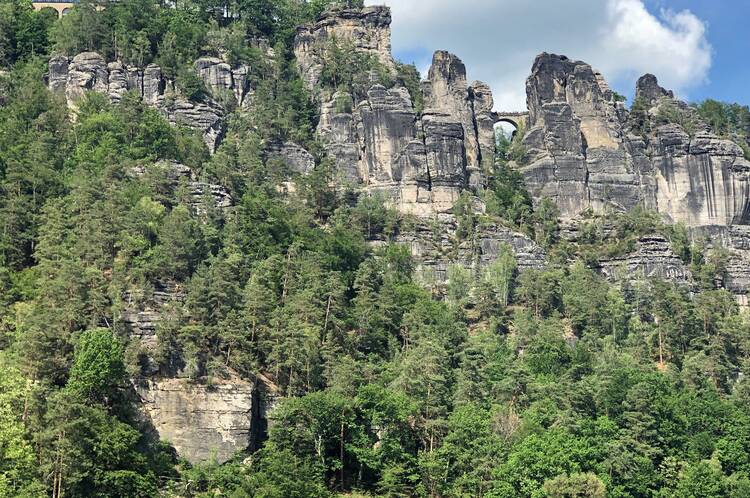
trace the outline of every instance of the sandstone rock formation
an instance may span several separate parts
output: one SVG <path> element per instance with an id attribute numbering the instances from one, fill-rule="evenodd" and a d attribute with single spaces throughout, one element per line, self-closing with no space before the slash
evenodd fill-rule
<path id="1" fill-rule="evenodd" d="M 310 173 L 315 168 L 315 159 L 311 153 L 299 145 L 292 142 L 285 142 L 283 143 L 273 143 L 268 146 L 266 152 L 267 159 L 280 161 L 288 168 L 289 172 L 305 175 Z"/>
<path id="2" fill-rule="evenodd" d="M 390 30 L 391 18 L 390 8 L 383 6 L 373 6 L 362 9 L 335 9 L 325 12 L 318 21 L 312 24 L 299 27 L 295 36 L 294 52 L 303 80 L 309 90 L 315 92 L 319 85 L 323 66 L 325 53 L 331 42 L 342 43 L 351 43 L 355 49 L 373 56 L 387 68 L 394 69 L 394 64 L 391 52 L 391 34 Z"/>
<path id="3" fill-rule="evenodd" d="M 238 104 L 244 103 L 250 91 L 247 79 L 248 68 L 244 66 L 233 68 L 216 58 L 200 58 L 195 63 L 196 71 L 213 95 L 206 95 L 199 102 L 186 99 L 175 92 L 174 83 L 165 78 L 159 66 L 151 63 L 143 69 L 124 65 L 120 60 L 107 64 L 99 54 L 92 52 L 83 52 L 70 59 L 64 56 L 55 56 L 50 59 L 47 79 L 50 90 L 64 94 L 70 108 L 75 110 L 77 101 L 89 90 L 107 94 L 113 103 L 119 103 L 126 92 L 133 92 L 145 103 L 159 109 L 172 124 L 186 126 L 200 131 L 210 152 L 214 152 L 223 137 L 227 112 L 216 99 L 225 97 L 227 93 L 234 96 Z"/>
<path id="4" fill-rule="evenodd" d="M 174 194 L 180 186 L 185 186 L 189 195 L 189 206 L 200 215 L 206 208 L 205 204 L 208 200 L 211 207 L 222 210 L 233 206 L 233 200 L 228 190 L 222 186 L 201 181 L 189 167 L 174 161 L 160 161 L 151 168 L 155 172 L 159 172 L 164 174 L 170 194 Z M 130 173 L 136 176 L 142 176 L 151 172 L 142 166 L 131 167 Z"/>
<path id="5" fill-rule="evenodd" d="M 643 201 L 640 177 L 641 171 L 629 160 L 619 116 L 623 107 L 614 101 L 612 93 L 588 64 L 549 54 L 543 54 L 537 57 L 527 82 L 527 102 L 529 110 L 528 129 L 523 141 L 528 150 L 529 161 L 522 169 L 530 191 L 535 198 L 550 197 L 557 203 L 564 218 L 574 217 L 587 209 L 602 210 L 609 207 L 628 210 Z"/>
<path id="6" fill-rule="evenodd" d="M 527 85 L 527 101 L 529 109 L 529 128 L 524 139 L 530 160 L 521 167 L 532 195 L 537 199 L 549 197 L 556 201 L 565 219 L 571 219 L 587 209 L 602 211 L 607 209 L 628 210 L 640 203 L 657 211 L 673 222 L 683 222 L 690 227 L 726 226 L 747 221 L 750 208 L 750 163 L 744 159 L 742 149 L 734 143 L 711 134 L 685 104 L 674 100 L 672 93 L 660 87 L 654 76 L 647 75 L 639 79 L 636 98 L 650 106 L 649 117 L 659 116 L 662 105 L 678 109 L 693 122 L 693 129 L 686 130 L 680 124 L 655 122 L 655 127 L 644 135 L 634 133 L 629 123 L 627 110 L 617 101 L 601 76 L 585 63 L 546 53 L 536 57 Z"/>
<path id="7" fill-rule="evenodd" d="M 148 296 L 137 296 L 127 292 L 123 298 L 123 309 L 120 316 L 128 331 L 131 341 L 136 341 L 144 352 L 155 352 L 158 344 L 157 328 L 165 315 L 167 307 L 174 305 L 179 306 L 185 299 L 184 289 L 177 283 L 165 281 L 159 281 L 154 284 L 153 292 Z"/>
<path id="8" fill-rule="evenodd" d="M 173 445 L 179 455 L 194 464 L 203 463 L 213 460 L 222 464 L 240 451 L 252 448 L 255 443 L 260 408 L 257 383 L 236 378 L 229 380 L 219 380 L 209 386 L 186 379 L 174 378 L 139 381 L 135 385 L 143 411 L 161 439 Z"/>
<path id="9" fill-rule="evenodd" d="M 214 57 L 201 57 L 195 61 L 194 66 L 197 73 L 205 85 L 215 97 L 222 97 L 227 94 L 233 95 L 237 104 L 242 106 L 249 91 L 249 85 L 248 78 L 249 68 L 245 65 L 240 65 L 234 68 L 221 59 Z"/>
<path id="10" fill-rule="evenodd" d="M 691 275 L 683 261 L 674 253 L 668 240 L 658 235 L 639 238 L 637 242 L 635 251 L 622 257 L 601 260 L 597 269 L 604 277 L 612 281 L 628 281 L 657 279 L 684 285 L 691 284 Z"/>
<path id="11" fill-rule="evenodd" d="M 463 190 L 477 191 L 485 184 L 481 163 L 495 159 L 493 99 L 489 87 L 480 81 L 468 86 L 464 64 L 456 56 L 439 50 L 434 56 L 428 79 L 422 83 L 425 110 L 418 114 L 413 103 L 414 96 L 401 86 L 386 88 L 378 84 L 372 86 L 360 102 L 346 92 L 335 92 L 329 100 L 321 102 L 320 120 L 317 131 L 335 165 L 340 179 L 369 193 L 381 193 L 400 211 L 426 217 L 449 212 Z M 295 55 L 303 78 L 320 98 L 327 94 L 318 91 L 327 43 L 333 39 L 350 41 L 355 49 L 374 56 L 387 68 L 395 68 L 390 52 L 390 13 L 387 7 L 369 7 L 362 10 L 334 10 L 323 15 L 319 22 L 299 28 L 295 42 Z"/>
<path id="12" fill-rule="evenodd" d="M 479 226 L 474 237 L 463 240 L 456 239 L 457 222 L 455 216 L 448 214 L 441 214 L 432 223 L 439 223 L 440 229 L 437 233 L 429 221 L 419 221 L 413 231 L 398 235 L 396 242 L 408 246 L 417 265 L 417 272 L 438 284 L 446 282 L 448 266 L 459 265 L 471 270 L 476 274 L 483 268 L 496 260 L 502 245 L 507 245 L 512 251 L 517 261 L 519 273 L 529 269 L 543 269 L 547 264 L 545 251 L 531 239 L 524 235 L 494 223 L 484 223 Z"/>

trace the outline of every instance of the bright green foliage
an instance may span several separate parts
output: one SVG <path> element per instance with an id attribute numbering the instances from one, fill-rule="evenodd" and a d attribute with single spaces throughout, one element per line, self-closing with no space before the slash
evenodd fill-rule
<path id="1" fill-rule="evenodd" d="M 109 329 L 94 329 L 81 334 L 76 346 L 74 360 L 70 370 L 70 377 L 66 387 L 72 392 L 93 400 L 102 400 L 111 396 L 124 380 L 125 372 L 123 361 L 123 348 L 119 341 Z"/>
<path id="2" fill-rule="evenodd" d="M 727 292 L 715 288 L 726 276 L 729 255 L 640 207 L 626 213 L 588 214 L 576 230 L 561 230 L 558 208 L 547 198 L 533 205 L 517 166 L 527 160 L 521 129 L 512 141 L 500 141 L 494 164 L 484 164 L 490 185 L 480 196 L 488 210 L 480 215 L 477 197 L 464 193 L 455 206 L 457 233 L 446 236 L 438 221 L 419 234 L 426 265 L 412 260 L 413 220 L 388 207 L 387 197 L 361 195 L 346 183 L 315 134 L 318 106 L 305 89 L 291 51 L 295 28 L 333 6 L 361 6 L 361 1 L 299 0 L 186 1 L 168 8 L 152 0 L 115 1 L 101 11 L 86 2 L 58 22 L 15 0 L 0 1 L 0 306 L 0 496 L 113 497 L 192 496 L 327 497 L 331 496 L 534 497 L 748 496 L 750 492 L 750 382 L 750 321 Z M 134 410 L 132 384 L 153 376 L 181 376 L 206 387 L 238 377 L 268 383 L 270 428 L 254 418 L 259 438 L 225 464 L 180 462 Z M 228 110 L 227 131 L 218 151 L 210 157 L 199 133 L 170 126 L 161 114 L 128 94 L 117 105 L 93 92 L 76 102 L 76 115 L 44 87 L 45 57 L 54 48 L 71 55 L 86 48 L 139 67 L 156 62 L 184 97 L 219 100 Z M 424 104 L 416 69 L 398 63 L 393 73 L 343 40 L 330 40 L 319 97 L 337 96 L 337 110 L 352 112 L 373 81 L 406 87 L 418 114 Z M 621 257 L 634 249 L 642 236 L 665 236 L 694 277 L 689 288 L 658 281 L 610 283 L 597 270 L 600 259 Z M 659 121 L 703 119 L 721 134 L 738 140 L 746 130 L 746 109 L 706 101 L 697 111 L 668 107 L 654 120 L 637 100 L 630 113 L 633 130 L 646 135 Z M 231 96 L 210 93 L 191 69 L 201 54 L 248 65 L 253 96 L 239 109 Z M 481 231 L 500 224 L 532 236 L 547 252 L 546 268 L 526 269 L 505 244 L 488 263 Z M 314 155 L 314 170 L 302 175 L 279 157 L 269 157 L 269 148 L 290 141 L 300 144 Z M 148 309 L 158 314 L 155 349 L 131 330 L 132 313 Z M 210 192 L 216 184 L 228 190 L 234 205 L 218 208 Z M 463 260 L 471 251 L 483 253 L 475 262 Z M 176 176 L 173 160 L 188 167 Z M 273 57 L 258 37 L 268 39 Z"/>
<path id="3" fill-rule="evenodd" d="M 34 11 L 31 3 L 24 0 L 4 0 L 0 5 L 0 67 L 6 67 L 18 61 L 32 56 L 45 54 L 48 48 L 48 30 L 56 18 L 56 13 L 50 10 Z"/>

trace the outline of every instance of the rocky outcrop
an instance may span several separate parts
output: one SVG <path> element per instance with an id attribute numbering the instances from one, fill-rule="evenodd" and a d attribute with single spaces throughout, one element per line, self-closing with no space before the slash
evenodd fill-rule
<path id="1" fill-rule="evenodd" d="M 232 68 L 217 59 L 203 58 L 195 62 L 196 71 L 212 94 L 195 101 L 181 97 L 175 90 L 174 83 L 165 78 L 159 66 L 151 64 L 142 69 L 125 65 L 117 60 L 107 64 L 99 54 L 92 52 L 83 52 L 70 59 L 64 56 L 56 56 L 50 59 L 47 79 L 50 90 L 65 95 L 69 107 L 75 110 L 77 101 L 89 90 L 107 94 L 113 103 L 119 103 L 126 92 L 133 92 L 146 104 L 158 108 L 172 124 L 186 126 L 200 131 L 210 152 L 214 152 L 223 137 L 227 112 L 214 97 L 224 97 L 224 92 L 228 92 L 235 97 L 238 103 L 243 103 L 248 95 L 247 67 Z"/>
<path id="2" fill-rule="evenodd" d="M 526 236 L 495 223 L 482 223 L 477 227 L 473 236 L 462 240 L 456 238 L 457 221 L 454 215 L 444 214 L 431 221 L 419 221 L 414 230 L 397 236 L 397 242 L 408 246 L 417 265 L 418 273 L 439 284 L 447 282 L 448 266 L 459 265 L 471 270 L 476 275 L 481 269 L 495 261 L 503 245 L 510 247 L 517 261 L 519 273 L 531 269 L 543 269 L 546 265 L 546 253 L 539 245 Z M 436 232 L 432 223 L 439 223 L 441 230 Z"/>
<path id="3" fill-rule="evenodd" d="M 650 105 L 658 103 L 661 98 L 666 97 L 670 99 L 674 98 L 674 93 L 661 87 L 658 83 L 657 77 L 652 74 L 646 74 L 639 78 L 636 84 L 636 92 L 635 96 L 636 100 L 641 100 Z"/>
<path id="4" fill-rule="evenodd" d="M 228 190 L 222 186 L 201 181 L 189 167 L 175 161 L 160 161 L 148 169 L 142 166 L 135 166 L 130 169 L 130 174 L 137 176 L 143 176 L 150 173 L 163 174 L 169 194 L 173 196 L 179 187 L 184 186 L 189 196 L 189 205 L 197 214 L 202 214 L 207 207 L 205 202 L 210 201 L 210 207 L 221 210 L 229 208 L 233 205 L 233 200 Z"/>
<path id="5" fill-rule="evenodd" d="M 691 281 L 691 274 L 681 259 L 674 253 L 668 240 L 659 235 L 654 235 L 640 238 L 637 242 L 635 251 L 620 257 L 600 260 L 597 270 L 606 278 L 611 281 L 648 281 L 654 279 L 662 280 L 682 285 L 688 285 Z"/>
<path id="6" fill-rule="evenodd" d="M 84 52 L 75 56 L 67 64 L 56 57 L 50 64 L 50 73 L 49 80 L 51 88 L 63 89 L 69 106 L 75 108 L 76 102 L 88 91 L 95 91 L 107 94 L 109 83 L 109 74 L 106 61 L 96 52 Z"/>
<path id="7" fill-rule="evenodd" d="M 224 135 L 226 113 L 222 106 L 210 98 L 205 98 L 198 102 L 179 97 L 172 99 L 166 99 L 158 106 L 171 124 L 182 126 L 202 131 L 205 143 L 210 153 L 214 153 Z"/>
<path id="8" fill-rule="evenodd" d="M 729 228 L 726 232 L 726 240 L 723 245 L 729 249 L 729 257 L 726 265 L 726 269 L 722 284 L 724 288 L 733 294 L 741 306 L 747 308 L 750 304 L 750 225 L 737 225 Z"/>
<path id="9" fill-rule="evenodd" d="M 230 459 L 238 452 L 252 448 L 255 443 L 259 412 L 258 389 L 256 382 L 233 378 L 229 380 L 216 380 L 211 385 L 202 384 L 186 379 L 174 378 L 138 381 L 135 385 L 142 411 L 161 439 L 173 445 L 179 456 L 194 464 L 212 461 L 222 463 Z"/>
<path id="10" fill-rule="evenodd" d="M 428 79 L 423 85 L 425 100 L 426 113 L 432 114 L 433 120 L 440 115 L 445 123 L 458 123 L 462 128 L 463 142 L 463 151 L 462 156 L 464 174 L 474 175 L 477 182 L 481 161 L 481 153 L 472 97 L 474 93 L 469 91 L 466 76 L 466 68 L 460 59 L 454 55 L 444 51 L 436 51 L 428 75 Z M 480 87 L 478 96 L 483 107 L 492 102 L 492 97 L 488 87 Z"/>
<path id="11" fill-rule="evenodd" d="M 268 146 L 266 154 L 267 160 L 276 161 L 280 161 L 287 168 L 288 172 L 304 175 L 308 174 L 315 168 L 315 159 L 312 154 L 302 147 L 292 142 L 285 142 L 281 143 L 273 143 Z"/>
<path id="12" fill-rule="evenodd" d="M 456 56 L 440 50 L 434 56 L 428 79 L 421 84 L 425 107 L 418 115 L 408 90 L 400 85 L 389 89 L 377 83 L 361 95 L 354 96 L 340 91 L 322 103 L 317 132 L 335 166 L 339 180 L 369 193 L 380 193 L 402 212 L 427 217 L 449 212 L 463 190 L 477 191 L 485 184 L 482 161 L 493 161 L 495 151 L 493 101 L 489 86 L 478 81 L 468 87 L 465 66 Z M 373 56 L 387 68 L 395 68 L 390 52 L 390 12 L 387 7 L 369 7 L 357 10 L 334 10 L 323 15 L 319 21 L 298 30 L 295 45 L 298 66 L 306 83 L 321 97 L 331 94 L 319 91 L 320 76 L 324 68 L 326 46 L 332 40 L 351 42 L 354 49 Z"/>
<path id="13" fill-rule="evenodd" d="M 174 282 L 160 281 L 155 283 L 153 291 L 147 296 L 137 296 L 130 292 L 126 293 L 123 297 L 123 310 L 120 316 L 127 329 L 131 341 L 135 341 L 146 353 L 155 351 L 158 343 L 157 332 L 158 325 L 162 321 L 168 307 L 174 305 L 179 305 L 184 301 L 185 295 L 182 286 Z"/>
<path id="14" fill-rule="evenodd" d="M 610 208 L 626 211 L 643 201 L 639 166 L 629 159 L 619 118 L 623 111 L 622 105 L 614 101 L 613 94 L 589 65 L 560 56 L 542 53 L 534 63 L 531 75 L 527 81 L 527 102 L 529 110 L 528 129 L 524 140 L 529 159 L 522 169 L 530 191 L 535 198 L 550 197 L 557 203 L 564 218 L 570 218 L 590 208 L 598 211 Z"/>
<path id="15" fill-rule="evenodd" d="M 394 70 L 394 63 L 391 53 L 391 17 L 390 8 L 383 6 L 373 6 L 360 9 L 335 9 L 324 12 L 315 23 L 297 28 L 294 46 L 294 54 L 303 79 L 308 89 L 315 93 L 319 87 L 320 79 L 323 70 L 326 52 L 334 41 L 339 44 L 348 43 L 356 50 L 372 56 L 388 69 Z"/>
<path id="16" fill-rule="evenodd" d="M 547 53 L 537 56 L 527 83 L 527 101 L 529 109 L 529 128 L 524 138 L 528 160 L 520 168 L 535 199 L 550 197 L 559 205 L 563 219 L 571 219 L 589 208 L 599 213 L 608 209 L 628 210 L 640 203 L 657 211 L 673 222 L 683 222 L 690 227 L 726 226 L 747 221 L 750 210 L 750 163 L 744 159 L 741 148 L 710 133 L 685 104 L 674 100 L 672 93 L 662 89 L 653 75 L 646 75 L 638 81 L 637 98 L 652 107 L 647 113 L 655 124 L 650 132 L 644 135 L 633 133 L 627 110 L 615 97 L 600 75 L 586 63 Z M 693 129 L 687 130 L 677 123 L 659 123 L 660 106 L 672 106 L 693 122 Z"/>
<path id="17" fill-rule="evenodd" d="M 195 61 L 194 66 L 198 75 L 214 97 L 222 98 L 228 95 L 232 95 L 239 106 L 243 105 L 249 90 L 249 83 L 248 79 L 249 69 L 247 65 L 240 65 L 234 68 L 223 60 L 215 57 L 201 57 Z"/>

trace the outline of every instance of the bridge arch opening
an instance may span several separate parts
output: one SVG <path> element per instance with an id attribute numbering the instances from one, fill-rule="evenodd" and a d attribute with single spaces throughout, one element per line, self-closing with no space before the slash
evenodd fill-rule
<path id="1" fill-rule="evenodd" d="M 508 141 L 512 141 L 518 131 L 519 127 L 518 123 L 508 118 L 503 118 L 494 123 L 494 128 L 496 141 L 500 141 L 504 140 Z"/>

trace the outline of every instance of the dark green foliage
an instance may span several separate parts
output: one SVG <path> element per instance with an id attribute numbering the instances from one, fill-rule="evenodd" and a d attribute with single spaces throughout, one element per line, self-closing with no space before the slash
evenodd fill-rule
<path id="1" fill-rule="evenodd" d="M 37 12 L 33 10 L 31 2 L 23 0 L 3 0 L 0 4 L 0 67 L 7 67 L 20 60 L 29 58 L 36 55 L 43 55 L 47 53 L 49 47 L 48 32 L 58 15 L 53 10 L 47 9 Z"/>
<path id="2" fill-rule="evenodd" d="M 410 219 L 388 208 L 385 198 L 352 194 L 314 136 L 317 109 L 304 89 L 289 48 L 295 27 L 334 5 L 357 6 L 362 2 L 245 0 L 240 2 L 190 1 L 169 9 L 149 0 L 114 2 L 101 11 L 86 3 L 58 23 L 15 1 L 0 2 L 0 61 L 10 69 L 0 83 L 0 496 L 208 496 L 309 497 L 350 496 L 533 497 L 747 496 L 750 492 L 750 388 L 745 373 L 750 365 L 750 323 L 728 292 L 716 289 L 726 275 L 727 254 L 645 210 L 587 217 L 571 242 L 563 240 L 557 207 L 547 198 L 533 206 L 516 166 L 527 157 L 519 134 L 510 142 L 499 142 L 496 163 L 488 165 L 487 216 L 476 214 L 475 198 L 464 194 L 455 207 L 458 223 L 455 245 L 434 258 L 445 265 L 449 282 L 424 288 L 410 245 Z M 90 94 L 78 102 L 75 118 L 44 86 L 45 63 L 34 56 L 48 54 L 51 45 L 70 53 L 89 48 L 136 65 L 158 62 L 186 98 L 204 99 L 208 91 L 190 69 L 197 55 L 226 55 L 232 63 L 248 63 L 255 92 L 247 110 L 231 108 L 225 141 L 211 158 L 197 133 L 173 127 L 131 94 L 113 106 L 104 95 Z M 132 382 L 156 372 L 164 376 L 179 374 L 209 388 L 220 378 L 264 379 L 280 397 L 256 452 L 241 452 L 226 464 L 178 465 L 172 452 L 134 412 Z M 658 281 L 613 285 L 596 272 L 599 258 L 624 256 L 643 236 L 664 235 L 695 277 L 689 289 Z M 325 92 L 341 91 L 340 110 L 351 111 L 373 80 L 407 87 L 418 113 L 422 105 L 416 69 L 399 64 L 394 75 L 347 44 L 333 42 L 324 76 Z M 527 269 L 506 244 L 489 265 L 460 261 L 455 250 L 477 247 L 482 224 L 503 223 L 534 237 L 549 253 L 546 269 Z M 720 134 L 737 137 L 745 131 L 746 110 L 706 101 L 697 112 Z M 315 169 L 305 176 L 280 159 L 267 157 L 268 145 L 288 141 L 301 144 L 315 156 Z M 123 315 L 149 306 L 158 309 L 157 349 L 146 351 Z M 232 194 L 233 206 L 219 209 L 210 194 L 196 195 L 196 185 L 222 185 Z M 630 112 L 634 129 L 646 134 L 653 124 L 638 101 Z M 270 58 L 249 41 L 258 35 L 269 39 L 276 55 Z M 689 118 L 666 108 L 661 120 Z M 172 160 L 188 166 L 176 180 Z"/>

